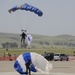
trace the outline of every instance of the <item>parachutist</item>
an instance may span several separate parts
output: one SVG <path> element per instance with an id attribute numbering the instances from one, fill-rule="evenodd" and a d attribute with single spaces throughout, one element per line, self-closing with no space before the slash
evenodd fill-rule
<path id="1" fill-rule="evenodd" d="M 22 36 L 21 39 L 21 45 L 22 43 L 23 41 L 23 44 L 25 44 L 25 40 L 27 36 L 26 33 L 23 32 L 21 35 Z"/>
<path id="2" fill-rule="evenodd" d="M 51 72 L 49 71 L 52 70 L 53 67 L 52 64 L 41 55 L 37 53 L 33 52 L 26 52 L 18 56 L 15 62 L 14 63 L 14 68 L 18 73 L 22 75 L 26 75 L 27 73 L 26 74 L 26 66 L 27 66 L 27 68 L 31 68 L 30 69 L 30 72 L 31 73 L 29 73 L 29 69 L 28 69 L 28 73 L 30 74 L 32 73 L 31 72 L 37 73 L 39 70 L 40 74 L 42 72 L 47 73 Z M 26 65 L 29 64 L 28 65 L 28 66 Z M 28 61 L 29 61 L 30 62 L 28 62 Z M 39 61 L 40 61 L 40 62 L 39 63 Z M 26 64 L 25 65 L 25 63 L 26 63 Z"/>
<path id="3" fill-rule="evenodd" d="M 25 64 L 26 66 L 26 74 L 27 74 L 31 75 L 30 66 L 31 68 L 30 64 L 31 66 L 31 60 L 30 60 Z M 28 72 L 29 70 L 29 74 Z"/>

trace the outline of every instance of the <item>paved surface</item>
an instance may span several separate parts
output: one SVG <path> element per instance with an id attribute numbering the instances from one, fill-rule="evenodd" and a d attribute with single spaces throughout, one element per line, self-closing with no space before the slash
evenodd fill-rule
<path id="1" fill-rule="evenodd" d="M 53 64 L 53 68 L 48 75 L 75 75 L 75 61 L 51 61 L 49 62 Z M 21 75 L 19 74 L 15 71 L 13 67 L 14 61 L 0 61 L 0 75 Z M 47 73 L 40 73 L 42 74 L 38 73 L 33 74 L 31 75 L 47 75 Z"/>
<path id="2" fill-rule="evenodd" d="M 36 73 L 38 74 L 31 74 L 34 75 L 75 75 L 74 73 L 56 73 L 44 74 Z M 0 75 L 21 75 L 16 72 L 0 72 Z"/>

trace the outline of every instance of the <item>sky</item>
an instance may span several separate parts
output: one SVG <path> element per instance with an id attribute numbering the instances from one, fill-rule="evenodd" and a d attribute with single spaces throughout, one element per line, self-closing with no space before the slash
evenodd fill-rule
<path id="1" fill-rule="evenodd" d="M 65 34 L 71 35 L 75 36 L 75 0 L 0 0 L 0 32 L 9 33 L 21 33 L 21 29 L 27 30 L 27 33 L 34 34 L 45 35 L 49 36 L 53 36 Z M 19 10 L 16 11 L 11 13 L 11 14 L 7 11 L 11 8 L 15 6 L 19 6 L 25 3 L 26 3 L 27 3 L 34 6 L 38 8 L 43 12 L 43 16 L 41 17 L 40 17 L 34 13 L 29 11 Z"/>

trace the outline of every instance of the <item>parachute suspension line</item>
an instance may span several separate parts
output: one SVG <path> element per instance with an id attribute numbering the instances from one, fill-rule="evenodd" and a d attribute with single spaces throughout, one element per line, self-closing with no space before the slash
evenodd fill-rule
<path id="1" fill-rule="evenodd" d="M 24 3 L 23 5 L 20 6 L 16 6 L 8 10 L 9 13 L 17 11 L 17 10 L 25 10 L 25 11 L 30 11 L 30 12 L 33 12 L 39 16 L 40 17 L 43 15 L 43 12 L 40 9 L 32 5 L 29 5 L 30 4 Z M 20 29 L 23 30 L 23 24 L 22 23 L 20 23 Z M 21 20 L 19 20 L 19 23 Z M 26 31 L 28 28 L 26 28 Z M 17 18 L 20 19 L 20 18 Z M 27 27 L 27 26 L 26 27 Z"/>
<path id="2" fill-rule="evenodd" d="M 18 26 L 20 29 L 17 17 L 14 15 L 13 15 L 10 17 L 14 20 L 11 21 L 14 22 L 16 26 L 15 25 L 14 29 L 18 30 Z"/>
<path id="3" fill-rule="evenodd" d="M 16 13 L 16 17 L 14 14 L 15 22 L 17 26 L 21 33 L 21 30 L 23 30 L 23 23 L 21 19 L 22 16 L 17 14 Z M 13 20 L 14 20 L 14 19 L 13 18 Z"/>
<path id="4" fill-rule="evenodd" d="M 23 28 L 23 23 L 21 17 L 23 16 L 20 14 L 18 15 L 17 16 L 17 22 L 19 26 L 20 32 Z"/>
<path id="5" fill-rule="evenodd" d="M 27 28 L 27 25 L 25 24 L 25 20 L 23 19 L 24 15 L 19 13 L 19 15 L 17 15 L 17 21 L 20 28 L 20 33 L 22 31 L 26 32 Z"/>
<path id="6" fill-rule="evenodd" d="M 21 17 L 21 14 L 17 15 L 19 14 L 14 14 L 10 17 L 14 20 L 11 20 L 15 23 L 16 27 L 15 25 L 17 31 L 18 29 L 21 33 L 21 30 L 23 30 L 23 23 L 21 19 L 22 16 L 23 18 L 23 14 Z"/>

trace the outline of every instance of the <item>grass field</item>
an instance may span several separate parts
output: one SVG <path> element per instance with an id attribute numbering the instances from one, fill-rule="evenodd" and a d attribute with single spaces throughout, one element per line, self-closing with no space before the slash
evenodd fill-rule
<path id="1" fill-rule="evenodd" d="M 9 52 L 13 57 L 14 54 L 18 55 L 17 56 L 25 52 L 35 52 L 41 54 L 45 53 L 43 52 L 47 52 L 60 53 L 64 53 L 68 55 L 75 55 L 74 51 L 75 53 L 75 49 L 65 48 L 67 49 L 58 48 L 60 49 L 28 49 L 21 48 L 17 49 L 7 49 L 9 50 L 4 49 L 0 49 L 0 56 L 3 56 L 5 52 L 5 55 L 8 55 Z"/>
<path id="2" fill-rule="evenodd" d="M 21 48 L 20 46 L 21 42 L 20 44 L 20 38 L 21 40 L 20 34 L 13 34 L 9 33 L 11 34 L 7 33 L 0 33 L 0 56 L 3 56 L 5 52 L 5 55 L 8 55 L 9 52 L 11 55 L 17 54 L 15 55 L 19 55 L 25 52 L 35 52 L 40 54 L 44 54 L 42 53 L 47 52 L 60 53 L 64 53 L 68 55 L 75 55 L 75 36 L 67 35 L 63 35 L 51 37 L 49 36 L 37 35 L 33 34 L 32 36 L 33 38 L 32 42 L 30 46 L 31 49 L 29 49 Z M 5 47 L 2 47 L 2 44 L 7 42 L 11 43 L 15 42 L 19 45 L 18 46 L 17 48 L 12 48 L 12 50 L 10 46 L 8 50 L 8 52 L 6 49 L 2 49 Z M 66 44 L 68 45 L 65 45 Z M 34 48 L 36 49 L 33 49 Z"/>

